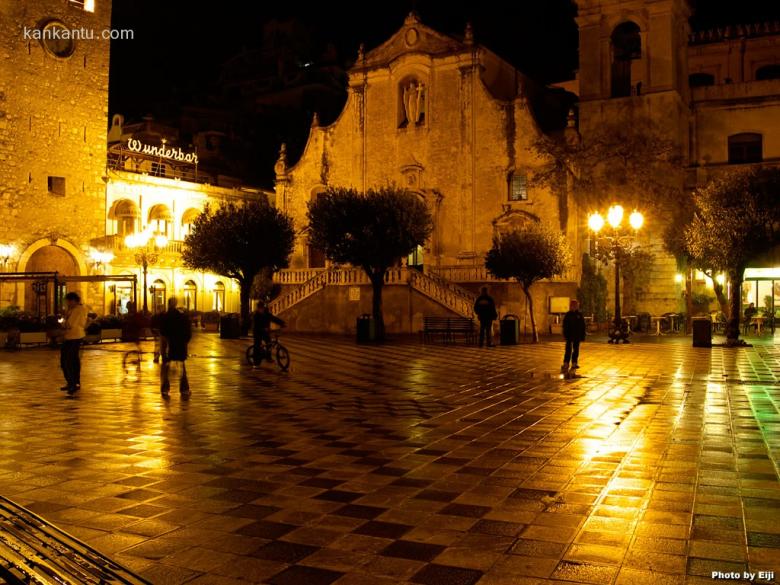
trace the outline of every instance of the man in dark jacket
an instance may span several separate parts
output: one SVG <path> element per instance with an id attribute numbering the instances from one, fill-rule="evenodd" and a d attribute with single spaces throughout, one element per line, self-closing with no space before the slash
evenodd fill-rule
<path id="1" fill-rule="evenodd" d="M 258 301 L 253 316 L 253 336 L 254 340 L 253 361 L 253 366 L 257 369 L 264 355 L 270 361 L 270 350 L 264 349 L 270 346 L 271 341 L 270 332 L 271 324 L 274 323 L 280 326 L 284 326 L 285 322 L 281 319 L 271 314 L 266 305 L 263 301 Z"/>
<path id="2" fill-rule="evenodd" d="M 566 374 L 569 370 L 569 365 L 571 360 L 571 370 L 576 370 L 578 366 L 579 347 L 581 342 L 585 340 L 586 334 L 586 325 L 584 317 L 579 310 L 579 304 L 577 300 L 571 300 L 569 310 L 565 315 L 563 321 L 563 333 L 565 340 L 565 352 L 561 371 Z"/>
<path id="3" fill-rule="evenodd" d="M 188 348 L 188 344 L 191 338 L 191 326 L 188 316 L 177 309 L 177 298 L 169 298 L 168 305 L 168 311 L 160 318 L 161 354 L 162 358 L 161 375 L 161 392 L 164 396 L 168 395 L 170 388 L 169 373 L 171 361 L 182 362 L 182 371 L 180 379 L 180 392 L 183 397 L 188 397 L 190 393 L 185 364 Z"/>
<path id="4" fill-rule="evenodd" d="M 478 319 L 480 324 L 479 339 L 479 347 L 483 347 L 484 342 L 486 337 L 488 347 L 493 347 L 492 332 L 492 323 L 497 317 L 497 313 L 494 299 L 488 293 L 487 287 L 482 287 L 480 296 L 476 300 L 474 307 L 474 312 Z"/>

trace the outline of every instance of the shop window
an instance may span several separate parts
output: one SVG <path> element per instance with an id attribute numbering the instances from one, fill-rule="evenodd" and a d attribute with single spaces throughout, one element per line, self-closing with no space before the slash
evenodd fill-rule
<path id="1" fill-rule="evenodd" d="M 520 172 L 515 172 L 509 175 L 509 201 L 526 201 L 528 198 L 528 189 L 527 174 Z"/>
<path id="2" fill-rule="evenodd" d="M 631 71 L 632 61 L 641 58 L 641 39 L 639 26 L 635 22 L 627 21 L 615 27 L 611 36 L 612 50 L 612 66 L 611 93 L 612 97 L 623 97 L 632 95 L 632 86 Z"/>
<path id="3" fill-rule="evenodd" d="M 732 164 L 751 163 L 761 162 L 763 158 L 762 145 L 762 135 L 758 133 L 740 133 L 728 137 L 728 162 Z"/>
<path id="4" fill-rule="evenodd" d="M 54 176 L 48 176 L 47 183 L 48 192 L 50 195 L 62 197 L 66 195 L 66 180 L 64 177 Z"/>
<path id="5" fill-rule="evenodd" d="M 154 281 L 151 287 L 152 307 L 153 312 L 158 313 L 166 310 L 166 285 L 162 280 L 158 279 Z"/>

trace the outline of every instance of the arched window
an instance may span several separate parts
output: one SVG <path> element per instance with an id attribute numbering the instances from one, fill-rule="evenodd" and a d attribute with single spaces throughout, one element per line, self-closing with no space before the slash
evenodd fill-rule
<path id="1" fill-rule="evenodd" d="M 755 75 L 755 80 L 763 80 L 780 79 L 780 64 L 772 64 L 768 65 L 765 65 L 757 69 Z"/>
<path id="2" fill-rule="evenodd" d="M 693 88 L 694 87 L 698 87 L 711 86 L 715 84 L 715 79 L 714 75 L 707 73 L 703 73 L 694 73 L 689 75 L 689 86 Z"/>
<path id="3" fill-rule="evenodd" d="M 399 84 L 398 91 L 398 110 L 399 128 L 415 127 L 424 125 L 426 121 L 427 109 L 427 89 L 424 83 L 415 77 L 407 77 Z"/>
<path id="4" fill-rule="evenodd" d="M 186 210 L 182 216 L 182 222 L 181 238 L 184 239 L 190 234 L 192 229 L 192 225 L 197 217 L 201 214 L 200 210 L 193 208 L 191 208 Z"/>
<path id="5" fill-rule="evenodd" d="M 166 311 L 166 284 L 160 279 L 156 279 L 151 286 L 152 309 L 156 313 Z"/>
<path id="6" fill-rule="evenodd" d="M 212 310 L 222 312 L 225 310 L 225 286 L 222 282 L 218 282 L 214 284 L 213 295 L 214 298 Z"/>
<path id="7" fill-rule="evenodd" d="M 172 215 L 167 206 L 160 204 L 159 205 L 155 205 L 150 209 L 148 218 L 149 222 L 149 226 L 155 235 L 163 235 L 167 237 L 171 237 L 170 230 L 170 225 L 172 221 Z"/>
<path id="8" fill-rule="evenodd" d="M 197 286 L 195 282 L 191 280 L 185 281 L 183 292 L 184 307 L 189 311 L 197 310 Z"/>
<path id="9" fill-rule="evenodd" d="M 728 137 L 728 162 L 732 164 L 749 163 L 761 162 L 763 158 L 762 145 L 762 135 L 758 133 L 740 133 Z"/>
<path id="10" fill-rule="evenodd" d="M 611 93 L 612 97 L 622 97 L 632 95 L 631 65 L 633 60 L 641 59 L 641 39 L 639 26 L 635 22 L 627 21 L 617 26 L 613 31 L 611 37 L 612 50 Z"/>
<path id="11" fill-rule="evenodd" d="M 116 221 L 116 234 L 120 236 L 125 236 L 137 232 L 140 218 L 140 212 L 137 205 L 131 200 L 124 199 L 118 201 L 114 204 L 113 208 L 108 217 Z"/>

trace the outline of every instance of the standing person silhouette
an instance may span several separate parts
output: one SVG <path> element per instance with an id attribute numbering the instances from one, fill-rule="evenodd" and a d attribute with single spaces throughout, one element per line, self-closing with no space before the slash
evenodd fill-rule
<path id="1" fill-rule="evenodd" d="M 191 338 L 191 324 L 189 318 L 177 309 L 177 299 L 173 297 L 168 300 L 168 310 L 160 320 L 160 327 L 161 345 L 160 350 L 162 359 L 161 374 L 161 392 L 164 397 L 169 396 L 170 386 L 169 376 L 171 361 L 181 362 L 182 370 L 179 383 L 181 396 L 185 398 L 190 397 L 190 392 L 185 363 L 187 358 L 188 344 Z"/>
<path id="2" fill-rule="evenodd" d="M 569 310 L 565 315 L 563 321 L 563 333 L 565 340 L 565 351 L 561 371 L 564 375 L 573 374 L 579 368 L 578 362 L 580 343 L 585 340 L 586 334 L 586 323 L 583 315 L 579 310 L 579 304 L 577 300 L 571 300 Z"/>
<path id="3" fill-rule="evenodd" d="M 493 347 L 492 330 L 493 321 L 497 318 L 497 313 L 494 299 L 488 293 L 488 287 L 482 287 L 480 296 L 476 300 L 473 310 L 478 319 L 480 324 L 479 337 L 479 347 L 483 347 L 485 340 L 488 347 Z"/>
<path id="4" fill-rule="evenodd" d="M 69 292 L 65 297 L 67 308 L 61 322 L 65 331 L 61 351 L 60 361 L 66 383 L 61 389 L 71 395 L 80 389 L 80 357 L 79 353 L 81 344 L 85 335 L 85 329 L 87 318 L 87 309 L 81 302 L 79 295 L 74 292 Z"/>

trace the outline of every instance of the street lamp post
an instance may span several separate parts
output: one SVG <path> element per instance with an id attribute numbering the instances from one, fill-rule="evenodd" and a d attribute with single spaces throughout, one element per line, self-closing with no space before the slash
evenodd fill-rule
<path id="1" fill-rule="evenodd" d="M 613 326 L 609 334 L 609 343 L 616 343 L 621 340 L 628 344 L 629 330 L 624 326 L 621 313 L 620 294 L 620 273 L 622 256 L 630 249 L 638 231 L 644 225 L 644 217 L 640 212 L 635 210 L 630 214 L 628 222 L 630 229 L 626 229 L 623 224 L 624 210 L 621 205 L 612 205 L 606 215 L 606 219 L 599 213 L 592 213 L 588 220 L 588 226 L 596 238 L 596 253 L 606 259 L 613 259 L 615 263 L 615 298 Z M 600 252 L 598 248 L 598 238 L 602 238 L 608 241 L 609 247 L 606 251 Z M 611 227 L 610 231 L 601 233 L 607 223 Z"/>
<path id="2" fill-rule="evenodd" d="M 154 235 L 149 231 L 145 231 L 138 234 L 130 234 L 125 239 L 125 243 L 127 247 L 135 251 L 135 263 L 141 266 L 143 275 L 143 313 L 148 315 L 147 290 L 148 267 L 157 263 L 160 251 L 168 242 L 167 237 L 160 235 Z"/>

